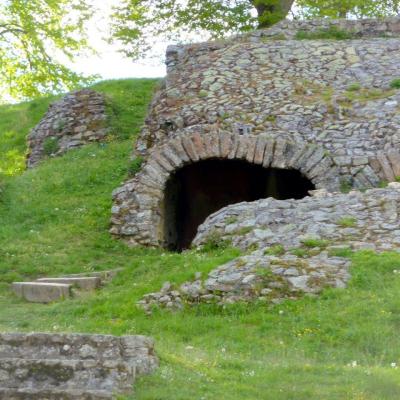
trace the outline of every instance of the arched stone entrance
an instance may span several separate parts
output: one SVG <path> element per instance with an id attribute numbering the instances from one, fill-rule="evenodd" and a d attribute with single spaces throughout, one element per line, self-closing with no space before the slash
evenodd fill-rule
<path id="1" fill-rule="evenodd" d="M 298 199 L 306 197 L 309 191 L 315 189 L 314 184 L 302 175 L 299 171 L 273 168 L 267 168 L 241 160 L 210 159 L 187 165 L 170 176 L 165 188 L 164 203 L 164 246 L 172 250 L 181 250 L 189 247 L 197 232 L 197 228 L 210 215 L 228 205 L 243 202 L 249 202 L 270 197 L 283 200 L 291 198 Z"/>
<path id="2" fill-rule="evenodd" d="M 220 131 L 208 134 L 188 133 L 172 138 L 162 145 L 154 148 L 150 153 L 141 171 L 121 188 L 114 192 L 114 205 L 112 211 L 112 225 L 111 233 L 124 239 L 133 245 L 164 246 L 181 247 L 172 226 L 172 234 L 166 233 L 166 227 L 173 218 L 174 213 L 166 205 L 173 200 L 167 198 L 177 193 L 177 189 L 173 189 L 173 181 L 180 173 L 186 166 L 194 169 L 204 161 L 217 162 L 237 162 L 267 170 L 269 174 L 290 174 L 278 176 L 280 182 L 292 179 L 294 174 L 304 177 L 316 189 L 324 188 L 330 191 L 337 191 L 340 185 L 336 166 L 327 152 L 321 147 L 301 142 L 294 142 L 265 135 L 238 135 Z M 255 195 L 249 197 L 249 193 L 254 193 L 256 185 L 252 184 L 246 195 L 236 199 L 233 194 L 228 205 L 236 201 L 252 200 L 273 194 L 267 191 L 261 192 L 256 187 Z M 218 179 L 225 179 L 222 174 L 219 178 L 213 173 L 209 173 L 210 177 L 215 178 L 214 186 L 218 184 Z M 289 189 L 287 197 L 295 197 Z M 227 205 L 219 201 L 219 206 Z M 278 170 L 289 170 L 283 173 Z M 271 182 L 271 177 L 267 181 Z"/>

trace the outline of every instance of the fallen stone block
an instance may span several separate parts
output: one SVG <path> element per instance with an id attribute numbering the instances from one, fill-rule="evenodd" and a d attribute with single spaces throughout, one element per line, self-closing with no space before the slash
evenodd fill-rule
<path id="1" fill-rule="evenodd" d="M 16 282 L 12 284 L 12 288 L 14 292 L 17 296 L 26 300 L 30 302 L 41 303 L 48 303 L 69 298 L 72 294 L 71 290 L 72 286 L 68 284 L 52 283 L 28 282 Z"/>

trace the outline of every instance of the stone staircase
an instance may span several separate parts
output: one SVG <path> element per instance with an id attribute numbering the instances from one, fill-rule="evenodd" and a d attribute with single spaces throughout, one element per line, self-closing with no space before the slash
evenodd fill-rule
<path id="1" fill-rule="evenodd" d="M 132 392 L 136 376 L 151 373 L 158 365 L 158 360 L 154 353 L 154 344 L 151 339 L 143 336 L 135 336 L 117 337 L 105 335 L 53 334 L 0 334 L 0 400 L 89 400 L 114 399 L 116 394 L 126 394 Z"/>
<path id="2" fill-rule="evenodd" d="M 41 278 L 31 282 L 14 282 L 12 285 L 12 289 L 17 296 L 26 300 L 26 301 L 40 303 L 48 303 L 61 300 L 72 297 L 74 293 L 94 290 L 100 288 L 105 283 L 111 280 L 122 269 L 116 269 L 109 271 L 95 272 L 84 274 L 76 274 L 53 278 Z"/>

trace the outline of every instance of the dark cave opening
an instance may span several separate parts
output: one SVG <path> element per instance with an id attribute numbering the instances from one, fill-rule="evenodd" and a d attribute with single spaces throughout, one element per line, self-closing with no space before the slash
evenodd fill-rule
<path id="1" fill-rule="evenodd" d="M 203 223 L 207 217 L 225 206 L 245 201 L 253 201 L 270 197 L 283 200 L 288 199 L 300 199 L 307 196 L 309 190 L 315 189 L 313 183 L 302 175 L 299 171 L 291 169 L 283 169 L 267 168 L 244 161 L 232 160 L 205 160 L 184 167 L 171 176 L 166 185 L 164 205 L 164 239 L 165 247 L 171 250 L 180 251 L 189 247 L 196 234 L 199 225 Z"/>

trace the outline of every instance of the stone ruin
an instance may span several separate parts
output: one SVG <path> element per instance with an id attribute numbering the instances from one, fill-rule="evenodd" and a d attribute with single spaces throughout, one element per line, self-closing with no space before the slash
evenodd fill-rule
<path id="1" fill-rule="evenodd" d="M 0 335 L 0 399 L 18 400 L 114 400 L 118 394 L 128 394 L 132 392 L 133 385 L 137 377 L 154 371 L 158 365 L 158 359 L 154 353 L 154 344 L 152 340 L 144 336 L 130 336 L 118 337 L 106 335 L 52 334 L 19 334 L 5 333 Z"/>
<path id="2" fill-rule="evenodd" d="M 175 251 L 190 247 L 200 224 L 213 213 L 233 204 L 256 201 L 272 197 L 278 200 L 303 199 L 312 190 L 338 191 L 373 188 L 396 180 L 400 175 L 400 90 L 396 89 L 400 75 L 400 18 L 386 20 L 283 22 L 268 30 L 257 31 L 223 41 L 168 47 L 167 54 L 168 73 L 163 87 L 156 95 L 151 105 L 146 123 L 136 144 L 134 156 L 143 158 L 143 166 L 139 173 L 114 192 L 111 233 L 132 245 L 161 246 Z M 333 28 L 347 32 L 349 40 L 300 40 L 305 34 Z M 336 201 L 347 201 L 339 196 Z M 296 207 L 295 203 L 284 203 Z"/>
<path id="3" fill-rule="evenodd" d="M 303 294 L 316 295 L 326 287 L 345 288 L 350 277 L 349 260 L 342 254 L 361 249 L 381 251 L 398 249 L 400 244 L 399 204 L 400 200 L 400 151 L 400 17 L 384 20 L 282 22 L 270 29 L 252 32 L 223 41 L 169 47 L 167 51 L 168 72 L 164 86 L 154 98 L 133 155 L 143 159 L 141 171 L 114 192 L 111 233 L 132 245 L 159 246 L 178 251 L 191 247 L 220 246 L 227 243 L 242 249 L 244 255 L 212 271 L 204 278 L 199 272 L 193 280 L 179 285 L 166 281 L 160 292 L 147 294 L 138 304 L 150 313 L 154 305 L 179 310 L 187 304 L 208 303 L 225 304 L 240 301 L 258 300 L 274 303 Z M 320 32 L 345 32 L 345 40 L 318 40 Z"/>
<path id="4" fill-rule="evenodd" d="M 105 99 L 102 94 L 89 89 L 85 89 L 68 94 L 60 100 L 51 104 L 47 113 L 37 126 L 31 131 L 28 137 L 28 144 L 27 167 L 31 168 L 35 166 L 43 159 L 47 156 L 56 156 L 61 155 L 71 149 L 76 148 L 88 143 L 104 140 L 108 132 Z"/>

